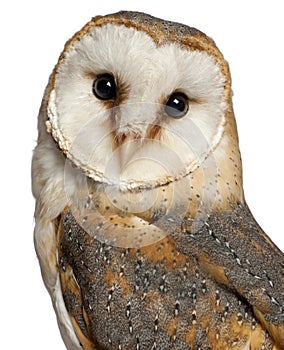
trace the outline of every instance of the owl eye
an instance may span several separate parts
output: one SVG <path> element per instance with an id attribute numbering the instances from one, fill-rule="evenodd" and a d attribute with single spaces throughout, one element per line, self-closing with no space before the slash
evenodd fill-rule
<path id="1" fill-rule="evenodd" d="M 180 92 L 176 92 L 171 95 L 170 96 L 165 106 L 165 112 L 168 116 L 172 118 L 179 119 L 183 117 L 187 112 L 189 107 L 188 104 L 188 97 L 184 94 Z"/>
<path id="2" fill-rule="evenodd" d="M 98 99 L 103 100 L 108 100 L 116 98 L 117 88 L 113 75 L 106 73 L 104 74 L 98 75 L 96 79 L 94 80 L 92 88 L 93 93 Z"/>

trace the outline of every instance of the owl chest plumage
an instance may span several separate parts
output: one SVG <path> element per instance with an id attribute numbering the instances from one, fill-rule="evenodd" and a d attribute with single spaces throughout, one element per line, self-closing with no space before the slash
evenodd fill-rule
<path id="1" fill-rule="evenodd" d="M 218 267 L 218 259 L 227 259 L 236 263 L 231 266 L 232 275 L 239 267 L 237 253 L 230 245 L 229 241 L 222 241 L 225 236 L 214 236 L 213 231 L 219 232 L 220 220 L 209 219 L 194 234 L 187 228 L 188 224 L 186 220 L 163 239 L 149 246 L 138 248 L 120 248 L 100 242 L 85 231 L 77 222 L 70 211 L 66 211 L 61 220 L 58 233 L 61 287 L 65 304 L 77 334 L 85 349 L 232 349 L 273 349 L 273 342 L 269 335 L 255 318 L 252 306 L 241 296 L 226 285 L 228 281 L 224 271 Z M 261 274 L 261 271 L 248 271 L 242 275 L 244 285 L 248 283 L 252 275 Z M 216 255 L 210 262 L 206 252 L 209 248 L 215 250 Z M 243 261 L 246 249 L 242 246 L 244 255 L 239 257 Z"/>

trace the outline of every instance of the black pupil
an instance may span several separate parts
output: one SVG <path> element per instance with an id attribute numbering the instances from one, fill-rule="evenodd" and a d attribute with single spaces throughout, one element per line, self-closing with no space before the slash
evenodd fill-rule
<path id="1" fill-rule="evenodd" d="M 114 78 L 111 74 L 102 74 L 97 77 L 93 84 L 93 92 L 96 97 L 102 100 L 107 100 L 112 99 L 116 97 L 116 84 Z"/>
<path id="2" fill-rule="evenodd" d="M 187 113 L 188 109 L 188 100 L 187 96 L 182 93 L 173 93 L 169 98 L 166 104 L 165 109 L 166 114 L 171 117 L 174 118 L 178 119 L 182 117 Z"/>

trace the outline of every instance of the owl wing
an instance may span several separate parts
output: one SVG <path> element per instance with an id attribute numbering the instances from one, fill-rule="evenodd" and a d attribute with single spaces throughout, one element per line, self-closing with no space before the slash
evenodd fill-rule
<path id="1" fill-rule="evenodd" d="M 215 280 L 232 290 L 247 301 L 252 307 L 256 317 L 270 334 L 280 348 L 284 350 L 284 255 L 262 230 L 253 217 L 247 205 L 239 204 L 236 209 L 231 212 L 219 213 L 212 213 L 201 228 L 194 233 L 190 230 L 190 242 L 186 247 L 194 251 L 203 270 Z M 191 253 L 185 248 L 180 249 L 185 253 Z"/>
<path id="2" fill-rule="evenodd" d="M 124 331 L 131 337 L 130 299 L 136 305 L 144 334 L 153 334 L 153 340 L 157 335 L 154 330 L 156 326 L 155 309 L 160 302 L 165 313 L 163 321 L 159 319 L 159 326 L 173 337 L 176 316 L 179 312 L 178 305 L 172 315 L 169 307 L 175 302 L 183 286 L 170 283 L 172 276 L 177 277 L 179 273 L 175 274 L 174 266 L 186 266 L 186 256 L 194 261 L 191 271 L 187 277 L 188 283 L 198 290 L 198 283 L 203 290 L 203 276 L 196 277 L 196 268 L 200 269 L 207 280 L 208 293 L 200 292 L 200 305 L 204 305 L 204 315 L 210 313 L 212 296 L 218 288 L 223 298 L 230 301 L 232 309 L 244 312 L 245 308 L 237 306 L 240 302 L 253 310 L 254 315 L 274 340 L 274 349 L 284 349 L 284 316 L 283 312 L 284 298 L 283 292 L 284 288 L 283 276 L 284 258 L 281 252 L 264 233 L 255 221 L 246 205 L 239 205 L 234 211 L 223 213 L 212 213 L 194 230 L 188 220 L 175 227 L 163 225 L 163 229 L 169 234 L 168 238 L 139 249 L 135 248 L 123 249 L 95 243 L 94 237 L 81 227 L 68 209 L 63 213 L 58 229 L 58 241 L 59 271 L 63 298 L 75 332 L 83 348 L 87 350 L 101 348 L 96 339 L 96 335 L 106 333 L 110 340 L 111 336 L 107 328 L 113 326 L 112 331 L 119 334 L 125 339 Z M 237 311 L 235 316 L 236 322 L 231 321 L 230 331 L 219 316 L 219 311 L 215 310 L 217 326 L 223 329 L 224 344 L 228 344 L 229 335 L 253 333 L 248 325 L 238 326 Z M 149 270 L 143 271 L 143 264 L 158 270 L 159 263 L 168 269 L 168 290 L 165 294 L 163 284 L 157 284 L 158 277 L 147 282 Z M 194 329 L 195 307 L 199 301 L 193 295 L 197 292 L 192 292 L 184 320 L 189 324 L 187 343 L 193 341 Z M 151 310 L 144 314 L 143 295 L 141 288 L 136 290 L 138 279 L 143 285 L 148 284 L 160 292 L 153 293 L 155 298 Z M 260 327 L 253 337 L 257 343 L 264 339 Z M 208 341 L 207 326 L 203 325 L 204 336 L 200 344 L 205 346 Z M 120 299 L 113 301 L 114 290 L 111 288 L 117 288 Z M 96 226 L 100 231 L 104 225 L 95 221 Z M 267 339 L 264 348 L 270 348 L 271 342 Z M 152 321 L 155 325 L 147 331 L 148 326 Z M 257 345 L 251 345 L 251 349 L 257 349 Z M 107 318 L 109 323 L 102 324 Z M 116 221 L 114 227 L 120 227 Z M 209 282 L 208 275 L 214 282 Z M 164 337 L 161 332 L 160 340 Z M 121 227 L 126 226 L 123 221 Z M 162 229 L 156 228 L 156 232 Z M 136 278 L 135 284 L 132 278 Z M 152 293 L 148 290 L 148 295 Z"/>
<path id="3" fill-rule="evenodd" d="M 63 257 L 62 250 L 62 241 L 64 233 L 64 216 L 68 211 L 67 207 L 62 213 L 60 219 L 57 232 L 57 248 L 59 263 L 59 274 L 61 289 L 61 291 L 65 306 L 75 333 L 77 337 L 81 347 L 85 350 L 90 350 L 95 349 L 95 342 L 90 331 L 89 320 L 84 307 L 82 299 L 81 290 L 74 273 L 73 269 L 71 265 L 66 263 L 66 258 Z M 61 310 L 56 310 L 58 314 Z"/>
<path id="4" fill-rule="evenodd" d="M 94 283 L 94 277 L 99 269 L 93 269 L 93 262 L 95 255 L 100 253 L 95 252 L 94 241 L 97 242 L 103 246 L 105 241 L 111 247 L 115 247 L 118 255 L 125 249 L 119 247 L 127 247 L 131 246 L 135 252 L 137 246 L 146 246 L 161 239 L 167 235 L 163 230 L 134 215 L 114 215 L 106 219 L 97 211 L 84 209 L 83 215 L 74 208 L 66 207 L 60 216 L 57 232 L 57 251 L 60 282 L 62 296 L 73 327 L 80 344 L 84 350 L 101 349 L 94 335 L 96 331 L 92 325 L 90 320 L 94 311 L 92 304 L 86 305 L 86 301 L 83 295 L 86 292 L 96 293 L 93 288 Z M 98 279 L 103 285 L 103 279 L 107 278 L 106 274 L 100 277 L 98 272 Z M 95 306 L 97 308 L 101 307 L 99 301 Z M 62 313 L 57 307 L 57 314 Z M 77 240 L 79 235 L 81 240 Z M 108 306 L 104 305 L 104 309 Z"/>

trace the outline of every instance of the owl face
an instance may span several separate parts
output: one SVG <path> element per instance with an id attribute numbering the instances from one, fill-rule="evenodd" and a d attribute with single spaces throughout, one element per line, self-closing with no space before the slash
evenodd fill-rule
<path id="1" fill-rule="evenodd" d="M 219 62 L 214 43 L 198 31 L 185 36 L 184 43 L 172 40 L 154 31 L 137 30 L 137 21 L 121 22 L 114 17 L 106 18 L 92 20 L 79 34 L 71 39 L 60 58 L 55 70 L 48 98 L 47 115 L 47 128 L 64 154 L 89 177 L 101 183 L 117 186 L 121 190 L 158 187 L 182 178 L 198 169 L 216 148 L 223 136 L 228 106 L 228 80 L 226 66 Z M 211 47 L 211 52 L 202 48 L 202 44 Z"/>

